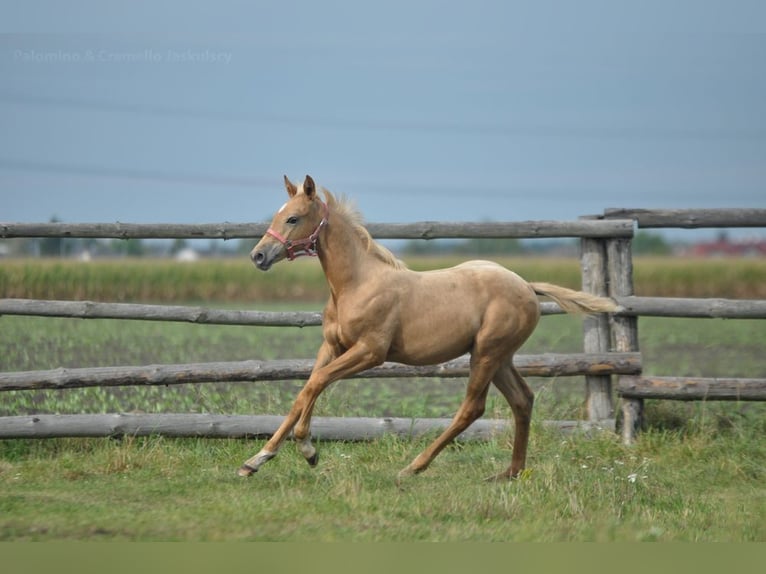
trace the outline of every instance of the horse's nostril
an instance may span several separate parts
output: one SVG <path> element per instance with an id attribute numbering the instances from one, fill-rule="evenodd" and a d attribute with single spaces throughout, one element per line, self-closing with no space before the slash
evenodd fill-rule
<path id="1" fill-rule="evenodd" d="M 253 261 L 256 263 L 261 263 L 265 260 L 265 256 L 262 252 L 258 252 L 256 253 L 255 253 L 251 256 Z"/>

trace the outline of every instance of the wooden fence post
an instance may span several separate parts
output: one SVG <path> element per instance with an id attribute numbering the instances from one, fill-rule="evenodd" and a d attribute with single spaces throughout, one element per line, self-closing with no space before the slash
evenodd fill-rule
<path id="1" fill-rule="evenodd" d="M 609 295 L 613 298 L 628 297 L 634 295 L 632 254 L 631 239 L 620 238 L 606 239 L 608 272 L 608 287 Z M 617 352 L 638 351 L 639 347 L 638 336 L 638 318 L 634 316 L 616 316 L 611 316 L 611 332 L 613 339 L 613 350 Z M 631 444 L 643 423 L 643 400 L 623 397 L 621 401 L 622 417 L 622 436 L 624 444 Z"/>
<path id="2" fill-rule="evenodd" d="M 587 292 L 602 296 L 607 296 L 607 272 L 606 247 L 604 239 L 588 238 L 582 238 L 581 245 L 582 290 Z M 612 394 L 611 375 L 589 375 L 585 377 L 586 383 L 586 402 L 589 421 L 594 422 L 613 418 L 614 412 Z M 601 314 L 586 317 L 583 322 L 584 352 L 608 352 L 611 342 L 609 321 L 606 315 Z"/>

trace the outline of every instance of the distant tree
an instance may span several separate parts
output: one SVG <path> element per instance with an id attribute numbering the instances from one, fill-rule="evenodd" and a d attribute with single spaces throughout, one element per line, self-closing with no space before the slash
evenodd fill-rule
<path id="1" fill-rule="evenodd" d="M 463 240 L 421 240 L 417 239 L 408 241 L 401 250 L 404 255 L 439 255 L 450 254 L 490 256 L 495 255 L 507 255 L 518 254 L 524 252 L 524 247 L 518 239 L 506 238 L 474 238 Z"/>
<path id="2" fill-rule="evenodd" d="M 519 240 L 514 238 L 474 238 L 467 240 L 456 247 L 455 252 L 460 253 L 474 255 L 510 255 L 522 253 L 524 250 L 523 246 Z"/>
<path id="3" fill-rule="evenodd" d="M 125 256 L 133 256 L 137 257 L 145 255 L 145 250 L 143 242 L 139 239 L 129 239 L 125 240 L 121 239 L 112 239 L 108 245 L 108 250 L 112 255 Z"/>
<path id="4" fill-rule="evenodd" d="M 10 239 L 2 240 L 2 244 L 5 245 L 5 255 L 22 256 L 36 256 L 40 255 L 40 239 L 36 238 L 16 238 Z M 0 249 L 0 253 L 4 250 Z"/>
<path id="5" fill-rule="evenodd" d="M 130 239 L 125 241 L 126 247 L 126 251 L 127 255 L 132 256 L 139 257 L 145 255 L 145 250 L 143 242 L 139 239 Z"/>
<path id="6" fill-rule="evenodd" d="M 180 252 L 188 247 L 188 243 L 185 239 L 179 238 L 174 239 L 170 248 L 170 255 L 176 255 Z"/>
<path id="7" fill-rule="evenodd" d="M 454 252 L 455 242 L 448 240 L 426 240 L 415 239 L 407 241 L 401 249 L 401 252 L 406 255 L 439 255 L 447 253 Z"/>
<path id="8" fill-rule="evenodd" d="M 39 245 L 39 251 L 41 256 L 46 257 L 58 257 L 64 255 L 63 248 L 63 239 L 60 237 L 45 237 L 40 240 Z M 49 219 L 49 223 L 59 223 L 60 219 L 55 215 Z"/>
<path id="9" fill-rule="evenodd" d="M 250 252 L 257 242 L 257 239 L 246 238 L 242 238 L 237 241 L 235 250 L 234 251 L 239 254 L 246 255 Z"/>
<path id="10" fill-rule="evenodd" d="M 632 246 L 633 253 L 639 255 L 665 255 L 672 253 L 672 247 L 662 235 L 645 231 L 638 231 L 633 239 Z"/>

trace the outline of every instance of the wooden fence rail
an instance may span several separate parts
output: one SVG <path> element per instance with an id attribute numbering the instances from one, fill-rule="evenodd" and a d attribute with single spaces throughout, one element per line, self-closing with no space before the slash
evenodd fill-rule
<path id="1" fill-rule="evenodd" d="M 716 298 L 680 298 L 662 297 L 616 296 L 615 298 L 623 309 L 616 316 L 644 316 L 690 318 L 752 319 L 766 319 L 766 300 L 736 300 Z"/>
<path id="2" fill-rule="evenodd" d="M 47 414 L 0 417 L 0 439 L 19 438 L 36 439 L 66 437 L 112 437 L 161 435 L 170 437 L 225 438 L 266 438 L 272 436 L 284 417 L 271 415 L 170 414 L 119 413 L 115 414 L 68 415 L 51 415 Z M 452 419 L 440 418 L 425 419 L 398 417 L 312 417 L 312 436 L 320 440 L 360 441 L 371 440 L 388 435 L 410 438 L 443 431 L 450 423 Z M 457 437 L 457 441 L 486 440 L 509 433 L 513 424 L 507 420 L 479 419 Z M 554 426 L 563 432 L 584 431 L 613 428 L 614 421 L 602 421 L 598 424 L 581 421 L 544 421 L 545 426 Z"/>
<path id="3" fill-rule="evenodd" d="M 365 226 L 373 237 L 380 239 L 490 238 L 551 238 L 574 237 L 632 237 L 634 224 L 630 219 L 602 220 L 497 222 L 478 223 L 468 222 L 421 222 L 404 224 L 384 223 L 370 223 Z M 214 224 L 165 224 L 95 223 L 0 223 L 0 238 L 39 237 L 91 238 L 146 239 L 211 239 L 260 238 L 267 230 L 269 223 L 227 223 Z"/>
<path id="4" fill-rule="evenodd" d="M 670 209 L 666 210 L 650 209 L 606 209 L 603 217 L 607 219 L 634 219 L 640 228 L 683 228 L 687 229 L 706 228 L 729 228 L 766 227 L 766 209 L 734 209 Z"/>
<path id="5" fill-rule="evenodd" d="M 173 437 L 235 438 L 266 438 L 272 435 L 282 421 L 284 417 L 272 415 L 163 414 L 121 413 L 117 414 L 67 415 L 35 415 L 0 417 L 0 438 L 108 437 L 163 435 Z M 312 436 L 320 440 L 335 440 L 354 441 L 369 440 L 387 435 L 411 438 L 446 428 L 450 419 L 428 419 L 353 417 L 313 417 L 312 422 Z M 505 421 L 479 420 L 467 429 L 460 438 L 464 440 L 489 438 L 508 431 L 510 425 Z"/>
<path id="6" fill-rule="evenodd" d="M 322 314 L 318 312 L 301 311 L 297 312 L 270 312 L 250 310 L 233 310 L 217 309 L 199 306 L 179 306 L 115 303 L 103 303 L 88 301 L 65 301 L 22 299 L 0 299 L 0 315 L 17 315 L 76 318 L 87 319 L 114 319 L 183 322 L 202 324 L 266 326 L 282 327 L 286 326 L 305 327 L 322 325 Z"/>
<path id="7" fill-rule="evenodd" d="M 766 400 L 766 379 L 686 377 L 668 377 L 624 376 L 619 378 L 618 391 L 624 397 L 635 399 L 652 398 L 656 399 L 689 400 L 754 401 L 761 401 Z"/>
<path id="8" fill-rule="evenodd" d="M 118 303 L 101 303 L 89 301 L 66 301 L 19 299 L 0 299 L 0 315 L 15 315 L 61 317 L 88 319 L 113 319 L 186 322 L 201 324 L 268 326 L 287 326 L 304 327 L 321 325 L 322 317 L 321 312 L 270 312 L 246 310 L 229 310 L 209 308 L 200 306 L 174 306 Z M 556 303 L 544 302 L 541 306 L 542 315 L 561 314 L 564 313 Z"/>
<path id="9" fill-rule="evenodd" d="M 320 326 L 323 318 L 320 312 L 301 311 L 295 312 L 266 312 L 262 311 L 217 309 L 200 306 L 175 306 L 119 303 L 104 303 L 88 301 L 67 301 L 20 299 L 0 299 L 0 315 L 11 315 L 61 317 L 88 319 L 111 319 L 186 322 L 200 324 L 267 326 L 281 327 L 290 326 L 299 327 Z M 642 316 L 696 318 L 766 319 L 766 300 L 736 300 L 716 298 L 676 298 L 627 296 L 614 298 L 622 308 L 614 316 Z M 543 315 L 564 314 L 559 305 L 549 302 L 543 302 L 540 309 Z"/>
<path id="10" fill-rule="evenodd" d="M 314 359 L 290 359 L 292 360 L 247 361 L 156 365 L 42 370 L 0 373 L 0 391 L 43 389 L 60 389 L 101 386 L 156 385 L 243 381 L 270 381 L 304 379 L 309 377 Z M 513 363 L 526 376 L 554 377 L 593 374 L 640 374 L 642 361 L 639 353 L 602 353 L 558 354 L 551 353 L 535 355 L 518 355 Z M 355 378 L 439 377 L 447 378 L 466 377 L 469 371 L 469 358 L 465 356 L 448 362 L 430 366 L 412 366 L 389 362 L 358 374 Z"/>

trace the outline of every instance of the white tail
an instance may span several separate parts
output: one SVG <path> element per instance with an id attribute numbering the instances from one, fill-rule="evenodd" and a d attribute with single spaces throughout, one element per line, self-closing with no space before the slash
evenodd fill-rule
<path id="1" fill-rule="evenodd" d="M 545 296 L 550 298 L 554 301 L 567 313 L 578 314 L 606 313 L 618 311 L 621 308 L 611 299 L 590 294 L 585 292 L 573 290 L 552 284 L 546 283 L 529 283 L 536 294 Z"/>

